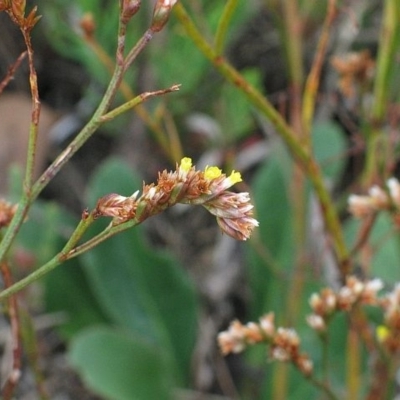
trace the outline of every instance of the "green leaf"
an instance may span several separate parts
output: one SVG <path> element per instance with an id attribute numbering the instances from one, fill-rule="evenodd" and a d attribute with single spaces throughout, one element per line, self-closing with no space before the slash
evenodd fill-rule
<path id="1" fill-rule="evenodd" d="M 372 276 L 380 278 L 387 283 L 391 284 L 400 280 L 400 270 L 399 266 L 400 260 L 400 256 L 399 235 L 394 232 L 393 223 L 391 219 L 387 214 L 381 213 L 376 220 L 369 238 L 369 245 L 372 252 L 371 265 L 367 266 Z M 356 219 L 349 219 L 344 226 L 345 238 L 350 248 L 355 244 L 362 224 L 362 220 Z"/>
<path id="2" fill-rule="evenodd" d="M 166 400 L 171 399 L 171 393 L 174 383 L 170 367 L 160 348 L 152 343 L 132 334 L 122 333 L 109 328 L 97 327 L 83 332 L 72 341 L 69 358 L 72 364 L 81 374 L 84 380 L 91 389 L 111 400 L 147 400 L 151 399 Z"/>
<path id="3" fill-rule="evenodd" d="M 253 117 L 252 115 L 253 107 L 238 88 L 226 83 L 223 86 L 220 100 L 221 118 L 221 123 L 223 130 L 227 137 L 233 141 L 238 140 L 249 132 L 253 124 Z M 261 87 L 261 81 L 260 72 L 254 69 L 248 69 L 242 72 L 246 80 L 256 87 Z"/>
<path id="4" fill-rule="evenodd" d="M 46 276 L 45 283 L 45 303 L 47 312 L 61 312 L 62 316 L 65 320 L 58 328 L 59 332 L 68 339 L 84 328 L 97 324 L 107 323 L 109 320 L 99 306 L 89 286 L 85 275 L 82 270 L 82 266 L 78 259 L 74 259 L 61 266 Z"/>
<path id="5" fill-rule="evenodd" d="M 112 238 L 83 256 L 86 272 L 94 293 L 107 315 L 120 325 L 128 328 L 137 334 L 146 336 L 155 343 L 162 344 L 162 349 L 175 359 L 179 368 L 179 375 L 187 379 L 190 360 L 197 330 L 197 301 L 193 285 L 180 265 L 171 255 L 151 248 L 144 239 L 144 233 L 141 227 L 136 227 L 131 230 Z M 113 192 L 128 195 L 140 187 L 139 180 L 134 178 L 131 169 L 121 161 L 113 159 L 104 164 L 94 176 L 89 189 L 89 202 L 93 204 L 102 195 Z"/>
<path id="6" fill-rule="evenodd" d="M 257 218 L 260 224 L 258 232 L 260 244 L 264 249 L 260 254 L 257 248 L 249 248 L 250 276 L 251 291 L 253 298 L 252 317 L 257 318 L 269 309 L 275 309 L 274 304 L 278 308 L 282 307 L 281 294 L 287 284 L 281 279 L 276 279 L 277 268 L 285 270 L 292 268 L 292 261 L 294 250 L 292 223 L 292 209 L 288 193 L 290 181 L 290 169 L 291 163 L 286 152 L 279 142 L 272 146 L 271 156 L 259 171 L 254 180 L 253 185 L 254 198 Z"/>

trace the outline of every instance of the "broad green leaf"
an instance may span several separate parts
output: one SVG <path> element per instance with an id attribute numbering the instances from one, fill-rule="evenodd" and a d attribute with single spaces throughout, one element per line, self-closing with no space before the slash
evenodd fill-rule
<path id="1" fill-rule="evenodd" d="M 276 273 L 288 272 L 292 266 L 292 260 L 294 249 L 292 226 L 292 210 L 288 193 L 290 182 L 290 162 L 287 154 L 279 143 L 272 146 L 271 156 L 261 168 L 255 178 L 253 184 L 254 199 L 256 208 L 256 216 L 259 221 L 258 238 L 263 249 L 260 254 L 258 247 L 249 248 L 250 274 L 251 291 L 253 299 L 252 317 L 257 318 L 264 313 L 274 309 L 273 304 L 279 307 L 283 305 L 280 297 L 288 284 L 280 279 L 274 279 Z"/>
<path id="2" fill-rule="evenodd" d="M 142 337 L 117 331 L 110 328 L 99 327 L 86 330 L 72 340 L 69 357 L 72 364 L 80 373 L 86 383 L 92 390 L 110 400 L 147 400 L 152 399 L 165 400 L 172 399 L 171 392 L 175 384 L 171 371 L 171 367 L 160 348 Z"/>
<path id="3" fill-rule="evenodd" d="M 60 312 L 63 320 L 58 329 L 64 337 L 70 339 L 75 334 L 84 328 L 93 325 L 108 323 L 109 319 L 104 314 L 94 296 L 88 283 L 85 275 L 82 270 L 82 266 L 78 259 L 74 259 L 64 264 L 56 269 L 46 276 L 45 283 L 45 300 L 47 312 Z"/>
<path id="4" fill-rule="evenodd" d="M 144 232 L 140 226 L 110 239 L 83 256 L 86 272 L 94 292 L 104 310 L 115 322 L 128 328 L 137 334 L 144 335 L 158 344 L 162 343 L 162 350 L 170 353 L 180 367 L 180 375 L 187 377 L 189 364 L 196 334 L 197 302 L 193 286 L 182 267 L 171 255 L 151 248 L 144 239 Z M 134 180 L 131 168 L 117 160 L 111 160 L 103 165 L 94 176 L 89 191 L 90 203 L 94 205 L 95 199 L 107 193 L 114 192 L 127 195 L 142 187 Z"/>

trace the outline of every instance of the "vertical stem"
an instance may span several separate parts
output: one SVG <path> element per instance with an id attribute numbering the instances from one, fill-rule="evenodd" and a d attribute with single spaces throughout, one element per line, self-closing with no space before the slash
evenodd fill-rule
<path id="1" fill-rule="evenodd" d="M 393 62 L 393 58 L 396 46 L 396 33 L 399 28 L 400 8 L 400 3 L 396 0 L 386 0 L 385 2 L 383 16 L 383 23 L 380 35 L 378 56 L 377 61 L 377 65 L 374 89 L 374 101 L 372 113 L 375 124 L 381 124 L 387 113 L 387 102 L 391 88 L 389 82 L 391 70 L 396 66 Z"/>
<path id="2" fill-rule="evenodd" d="M 303 129 L 301 117 L 301 95 L 304 77 L 303 64 L 303 56 L 302 23 L 298 5 L 298 0 L 282 0 L 284 20 L 284 42 L 289 73 L 289 97 L 290 121 L 293 129 L 299 138 L 305 139 L 306 132 Z M 309 147 L 308 142 L 305 147 Z"/>
<path id="3" fill-rule="evenodd" d="M 235 10 L 238 4 L 238 0 L 228 0 L 224 8 L 224 10 L 219 22 L 215 37 L 215 42 L 214 49 L 217 54 L 222 54 L 225 40 L 230 21 Z"/>
<path id="4" fill-rule="evenodd" d="M 288 397 L 287 389 L 288 391 L 288 379 L 289 365 L 282 363 L 276 363 L 274 371 L 273 380 L 272 398 L 275 400 L 286 400 Z"/>
<path id="5" fill-rule="evenodd" d="M 37 75 L 34 67 L 33 52 L 30 35 L 30 30 L 21 28 L 21 33 L 22 31 L 28 54 L 29 72 L 29 77 L 32 101 L 32 111 L 29 135 L 28 150 L 24 183 L 24 191 L 26 191 L 28 196 L 29 196 L 32 185 L 33 174 L 34 170 L 38 132 L 38 127 L 40 115 L 40 104 L 37 81 Z"/>
<path id="6" fill-rule="evenodd" d="M 29 133 L 28 149 L 26 167 L 24 181 L 24 189 L 16 212 L 0 244 L 0 262 L 4 261 L 7 252 L 27 214 L 30 204 L 32 184 L 35 160 L 39 120 L 40 114 L 40 105 L 37 81 L 37 75 L 34 67 L 33 52 L 30 36 L 30 31 L 22 28 L 21 29 L 27 49 L 29 68 L 29 75 L 32 100 L 32 112 Z"/>
<path id="7" fill-rule="evenodd" d="M 370 184 L 378 174 L 378 170 L 380 163 L 385 163 L 386 160 L 380 154 L 381 141 L 385 139 L 381 129 L 387 115 L 388 104 L 391 88 L 390 81 L 391 71 L 396 67 L 393 61 L 395 54 L 397 43 L 396 37 L 399 30 L 400 20 L 400 3 L 396 0 L 386 0 L 383 13 L 383 22 L 380 35 L 376 72 L 376 77 L 374 83 L 374 101 L 372 111 L 372 118 L 371 125 L 367 130 L 367 141 L 366 164 L 363 180 L 365 184 Z"/>
<path id="8" fill-rule="evenodd" d="M 360 391 L 360 377 L 361 373 L 360 368 L 360 364 L 361 358 L 358 335 L 354 327 L 350 326 L 347 335 L 347 363 L 346 370 L 347 380 L 347 399 L 350 400 L 357 399 L 359 395 Z"/>
<path id="9" fill-rule="evenodd" d="M 302 33 L 302 23 L 298 4 L 298 0 L 283 0 L 282 3 L 284 12 L 285 34 L 285 45 L 289 69 L 289 74 L 291 83 L 300 90 L 302 85 L 304 76 L 303 65 L 303 56 Z"/>
<path id="10" fill-rule="evenodd" d="M 303 104 L 302 117 L 304 129 L 309 135 L 312 127 L 312 120 L 314 116 L 317 93 L 319 88 L 321 71 L 329 43 L 330 30 L 336 15 L 336 0 L 329 0 L 327 12 L 318 44 L 311 70 L 307 78 L 303 98 Z"/>

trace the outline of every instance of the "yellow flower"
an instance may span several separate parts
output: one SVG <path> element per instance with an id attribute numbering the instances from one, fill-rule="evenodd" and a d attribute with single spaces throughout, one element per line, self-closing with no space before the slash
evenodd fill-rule
<path id="1" fill-rule="evenodd" d="M 376 331 L 376 335 L 379 342 L 384 342 L 385 340 L 389 335 L 389 329 L 385 326 L 381 325 L 377 327 Z"/>
<path id="2" fill-rule="evenodd" d="M 187 157 L 183 157 L 181 161 L 179 169 L 184 171 L 187 172 L 191 169 L 192 165 L 192 161 L 191 158 Z"/>
<path id="3" fill-rule="evenodd" d="M 205 168 L 204 175 L 205 179 L 210 180 L 212 180 L 218 178 L 222 173 L 221 169 L 215 166 L 209 167 L 208 166 Z"/>
<path id="4" fill-rule="evenodd" d="M 232 185 L 236 183 L 241 182 L 242 180 L 240 172 L 237 172 L 233 170 L 231 174 L 228 179 L 232 182 Z"/>

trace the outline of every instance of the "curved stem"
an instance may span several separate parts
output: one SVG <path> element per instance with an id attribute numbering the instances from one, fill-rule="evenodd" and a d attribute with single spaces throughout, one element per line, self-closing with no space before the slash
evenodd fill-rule
<path id="1" fill-rule="evenodd" d="M 198 48 L 211 62 L 215 67 L 225 78 L 228 81 L 239 89 L 255 107 L 269 119 L 285 143 L 293 157 L 299 164 L 310 180 L 318 198 L 322 209 L 326 227 L 332 238 L 334 247 L 339 263 L 340 275 L 345 276 L 349 271 L 350 267 L 347 247 L 345 243 L 338 215 L 330 195 L 326 188 L 320 168 L 311 155 L 303 146 L 301 141 L 296 137 L 295 133 L 282 117 L 260 91 L 255 88 L 235 69 L 221 56 L 216 53 L 203 37 L 189 16 L 181 3 L 177 3 L 174 8 L 175 14 L 183 26 L 189 36 Z"/>
<path id="2" fill-rule="evenodd" d="M 130 109 L 142 103 L 151 97 L 163 95 L 172 92 L 179 90 L 180 85 L 174 85 L 169 88 L 155 91 L 151 92 L 144 92 L 130 100 L 118 107 L 112 110 L 105 114 L 101 117 L 101 121 L 103 122 L 111 120 Z"/>
<path id="3" fill-rule="evenodd" d="M 71 258 L 69 255 L 71 251 L 76 245 L 88 228 L 94 221 L 94 212 L 84 216 L 62 250 L 48 262 L 24 278 L 8 287 L 0 292 L 0 300 L 3 300 L 14 294 L 30 284 L 36 281 L 51 271 L 56 267 L 65 261 Z"/>
<path id="4" fill-rule="evenodd" d="M 215 44 L 214 49 L 217 54 L 221 54 L 223 51 L 224 43 L 229 25 L 229 23 L 236 8 L 238 4 L 238 0 L 228 0 L 224 8 L 223 13 L 219 21 L 215 37 Z"/>
<path id="5" fill-rule="evenodd" d="M 116 54 L 116 64 L 113 75 L 102 99 L 97 109 L 90 120 L 80 132 L 53 162 L 36 182 L 31 187 L 31 179 L 29 179 L 31 166 L 32 160 L 27 167 L 27 177 L 25 180 L 25 188 L 17 210 L 3 239 L 0 244 L 0 261 L 3 260 L 27 214 L 29 208 L 31 204 L 38 196 L 41 192 L 60 170 L 83 145 L 99 127 L 103 122 L 102 117 L 107 111 L 122 81 L 126 68 L 134 59 L 145 46 L 151 38 L 147 30 L 143 36 L 130 52 L 125 61 L 121 56 L 124 47 L 125 39 L 123 35 L 124 29 L 119 29 L 118 46 Z M 33 138 L 29 145 L 29 149 L 28 162 L 34 155 L 34 129 L 37 124 L 39 115 L 35 108 L 35 113 L 32 118 L 32 127 L 31 129 Z M 31 79 L 31 82 L 34 86 L 35 81 Z"/>

